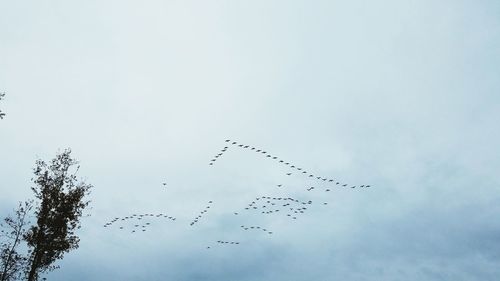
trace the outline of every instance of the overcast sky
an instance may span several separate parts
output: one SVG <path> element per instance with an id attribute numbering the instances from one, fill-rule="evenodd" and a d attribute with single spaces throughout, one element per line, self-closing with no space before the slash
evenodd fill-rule
<path id="1" fill-rule="evenodd" d="M 52 281 L 109 280 L 225 280 L 272 281 L 311 280 L 496 280 L 500 274 L 500 129 L 500 3 L 494 0 L 278 1 L 0 1 L 0 91 L 7 93 L 0 109 L 8 114 L 0 123 L 0 215 L 5 216 L 20 201 L 31 197 L 30 180 L 36 158 L 49 159 L 68 146 L 81 164 L 79 175 L 93 185 L 91 217 L 83 219 L 80 248 L 66 255 L 60 269 L 47 276 Z M 282 215 L 269 216 L 247 215 L 241 210 L 258 196 L 280 196 L 315 202 L 297 221 Z M 312 173 L 356 185 L 371 184 L 370 189 L 345 189 L 311 180 L 288 168 L 251 151 L 232 146 L 212 167 L 207 163 L 226 145 L 225 138 L 263 149 Z M 145 233 L 131 233 L 130 226 L 103 228 L 111 218 L 143 213 L 167 213 L 178 220 L 153 220 Z M 273 231 L 272 235 L 241 230 L 240 224 L 265 226 Z M 213 207 L 194 227 L 188 224 L 210 201 Z M 216 240 L 241 241 L 239 245 L 217 245 Z M 331 193 L 319 191 L 331 186 Z"/>

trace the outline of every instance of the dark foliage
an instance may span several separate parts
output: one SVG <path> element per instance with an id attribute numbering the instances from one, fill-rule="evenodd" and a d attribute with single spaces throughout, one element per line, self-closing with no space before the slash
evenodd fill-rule
<path id="1" fill-rule="evenodd" d="M 4 219 L 4 223 L 0 232 L 2 238 L 2 242 L 0 245 L 0 281 L 7 281 L 19 279 L 27 262 L 27 257 L 18 251 L 24 235 L 26 235 L 26 228 L 29 224 L 28 217 L 33 205 L 33 201 L 23 202 L 25 203 L 20 202 L 18 207 L 15 211 L 14 216 L 9 216 Z"/>
<path id="2" fill-rule="evenodd" d="M 78 162 L 71 158 L 71 151 L 68 149 L 57 155 L 49 164 L 41 160 L 36 161 L 33 181 L 36 185 L 32 189 L 39 204 L 36 208 L 35 212 L 37 223 L 31 227 L 24 237 L 27 243 L 29 250 L 28 266 L 26 270 L 27 280 L 31 281 L 38 280 L 38 274 L 58 268 L 54 264 L 58 259 L 62 259 L 65 253 L 77 248 L 79 244 L 79 239 L 75 232 L 80 226 L 80 220 L 83 211 L 90 202 L 84 199 L 90 192 L 91 185 L 77 179 L 76 174 L 78 166 L 73 174 L 69 172 Z"/>

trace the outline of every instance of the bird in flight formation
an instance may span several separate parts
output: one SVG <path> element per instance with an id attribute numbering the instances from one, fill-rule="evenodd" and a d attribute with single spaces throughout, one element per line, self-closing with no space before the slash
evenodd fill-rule
<path id="1" fill-rule="evenodd" d="M 278 164 L 287 166 L 288 167 L 302 175 L 306 176 L 310 178 L 314 178 L 319 181 L 323 182 L 327 182 L 339 186 L 346 187 L 349 185 L 346 183 L 342 183 L 342 182 L 332 178 L 316 175 L 312 173 L 307 171 L 301 167 L 288 161 L 287 161 L 269 153 L 266 150 L 257 148 L 249 145 L 240 144 L 236 141 L 233 141 L 229 139 L 226 139 L 225 142 L 233 147 L 244 149 L 266 156 L 267 159 L 275 160 Z M 228 146 L 224 146 L 221 153 L 217 154 L 215 158 L 211 159 L 209 165 L 213 166 L 220 156 L 230 148 Z M 355 187 L 364 188 L 368 188 L 372 186 L 368 185 L 352 185 L 351 188 L 357 188 Z M 292 175 L 292 171 L 285 174 L 288 176 Z"/>
<path id="2" fill-rule="evenodd" d="M 309 209 L 314 203 L 310 200 L 305 201 L 290 197 L 281 197 L 261 196 L 256 197 L 239 211 L 233 212 L 234 215 L 247 212 L 265 216 L 281 216 L 287 219 L 296 220 L 301 216 L 306 214 Z M 214 166 L 229 149 L 231 147 L 253 152 L 266 157 L 264 159 L 274 160 L 278 164 L 284 166 L 292 170 L 286 173 L 286 176 L 291 176 L 294 172 L 311 180 L 318 182 L 319 186 L 331 185 L 323 188 L 324 192 L 330 192 L 332 187 L 336 187 L 345 188 L 349 186 L 351 188 L 370 188 L 372 185 L 350 185 L 336 179 L 322 176 L 309 172 L 302 167 L 280 158 L 260 148 L 239 143 L 229 139 L 225 140 L 226 145 L 210 160 L 209 165 Z M 123 224 L 130 220 L 135 221 L 131 232 L 134 233 L 139 231 L 144 232 L 152 223 L 143 221 L 147 219 L 156 218 L 168 219 L 176 222 L 176 218 L 162 213 L 156 214 L 134 214 L 123 217 L 117 217 L 103 225 L 106 229 L 115 224 L 120 224 L 118 229 L 123 230 L 127 227 Z M 212 206 L 213 202 L 210 199 L 205 207 L 189 222 L 190 226 L 195 226 L 205 216 Z M 263 226 L 249 226 L 241 225 L 240 228 L 244 231 L 256 231 L 270 235 L 274 232 Z M 232 241 L 216 240 L 217 245 L 240 245 L 239 241 Z M 306 191 L 311 192 L 318 189 L 313 186 L 309 186 Z M 327 201 L 322 203 L 323 206 L 328 205 Z M 162 185 L 166 187 L 167 183 L 163 181 Z M 206 246 L 206 249 L 211 249 L 213 246 Z M 279 189 L 283 184 L 276 184 Z"/>
<path id="3" fill-rule="evenodd" d="M 214 201 L 209 201 L 207 206 L 200 212 L 198 216 L 193 219 L 190 224 L 192 226 L 196 224 L 204 215 L 205 214 L 207 213 L 210 208 L 210 207 L 213 202 Z"/>
<path id="4" fill-rule="evenodd" d="M 109 228 L 115 224 L 119 224 L 119 230 L 125 230 L 126 224 L 132 222 L 133 226 L 131 232 L 134 233 L 139 230 L 145 233 L 146 229 L 152 224 L 147 220 L 154 219 L 166 219 L 172 221 L 176 221 L 176 218 L 162 213 L 155 214 L 151 213 L 146 213 L 142 214 L 133 214 L 128 216 L 122 217 L 116 217 L 103 225 L 104 228 Z"/>

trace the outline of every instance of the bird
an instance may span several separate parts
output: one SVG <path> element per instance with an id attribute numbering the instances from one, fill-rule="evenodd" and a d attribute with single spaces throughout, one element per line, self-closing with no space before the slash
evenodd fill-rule
<path id="1" fill-rule="evenodd" d="M 165 182 L 162 183 L 164 187 L 165 186 L 168 184 Z"/>
<path id="2" fill-rule="evenodd" d="M 276 185 L 279 187 L 280 187 L 283 185 L 281 184 Z"/>
<path id="3" fill-rule="evenodd" d="M 292 173 L 287 173 L 286 175 L 290 176 Z"/>

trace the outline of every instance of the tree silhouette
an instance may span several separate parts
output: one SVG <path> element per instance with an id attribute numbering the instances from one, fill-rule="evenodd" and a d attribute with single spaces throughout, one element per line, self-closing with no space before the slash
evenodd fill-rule
<path id="1" fill-rule="evenodd" d="M 92 186 L 76 178 L 79 165 L 72 174 L 69 170 L 79 163 L 71 157 L 71 149 L 66 149 L 55 157 L 49 164 L 41 160 L 37 161 L 34 170 L 35 177 L 31 180 L 36 184 L 32 189 L 38 204 L 35 211 L 37 221 L 24 236 L 29 250 L 26 271 L 26 276 L 28 281 L 38 280 L 39 274 L 59 268 L 53 265 L 58 259 L 62 259 L 64 254 L 79 247 L 79 239 L 75 232 L 80 226 L 80 220 L 83 210 L 88 206 L 89 202 L 84 199 L 89 193 Z"/>
<path id="2" fill-rule="evenodd" d="M 0 245 L 0 281 L 7 281 L 19 279 L 26 264 L 28 258 L 24 255 L 19 253 L 18 249 L 23 239 L 23 237 L 26 233 L 26 228 L 29 223 L 28 217 L 33 205 L 33 201 L 29 201 L 25 202 L 20 202 L 14 216 L 5 217 L 0 234 L 5 240 Z"/>
<path id="3" fill-rule="evenodd" d="M 0 110 L 0 119 L 3 119 L 6 114 L 4 113 Z M 0 101 L 4 98 L 5 94 L 6 93 L 1 93 L 0 91 Z"/>

